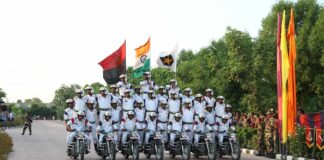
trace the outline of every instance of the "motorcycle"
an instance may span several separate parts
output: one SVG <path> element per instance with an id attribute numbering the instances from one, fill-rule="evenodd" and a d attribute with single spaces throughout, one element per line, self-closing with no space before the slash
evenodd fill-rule
<path id="1" fill-rule="evenodd" d="M 89 146 L 85 144 L 86 138 L 83 132 L 77 131 L 76 130 L 76 135 L 74 139 L 73 140 L 72 144 L 69 144 L 68 147 L 68 155 L 72 157 L 74 158 L 72 159 L 77 159 L 79 156 L 80 160 L 84 160 L 84 155 L 89 153 L 88 152 L 87 149 Z M 88 130 L 87 132 L 89 132 Z"/>
<path id="2" fill-rule="evenodd" d="M 99 144 L 98 142 L 98 155 L 102 157 L 102 159 L 115 160 L 116 158 L 116 145 L 114 141 L 114 133 L 112 132 L 108 133 L 105 133 L 104 137 L 103 138 L 103 142 Z"/>
<path id="3" fill-rule="evenodd" d="M 126 144 L 124 144 L 122 145 L 122 149 L 121 153 L 122 153 L 125 159 L 128 159 L 129 155 L 132 155 L 133 159 L 134 160 L 139 160 L 139 149 L 138 136 L 136 132 L 132 132 L 127 135 L 127 139 Z"/>
<path id="4" fill-rule="evenodd" d="M 150 135 L 149 142 L 148 144 L 144 144 L 144 153 L 146 157 L 146 158 L 150 159 L 150 157 L 153 153 L 155 155 L 155 159 L 158 160 L 163 160 L 164 152 L 163 135 L 161 134 L 162 130 L 160 131 L 156 131 L 154 134 Z"/>
<path id="5" fill-rule="evenodd" d="M 222 145 L 218 145 L 218 148 L 216 148 L 220 151 L 217 153 L 221 156 L 220 157 L 224 155 L 230 155 L 232 159 L 233 160 L 240 160 L 241 155 L 241 151 L 238 140 L 237 141 L 235 133 L 231 132 L 233 133 L 228 133 L 225 137 L 224 135 L 223 143 Z"/>
<path id="6" fill-rule="evenodd" d="M 195 145 L 192 147 L 192 151 L 194 154 L 195 158 L 199 159 L 199 156 L 202 156 L 207 155 L 208 159 L 209 160 L 215 160 L 216 158 L 215 154 L 216 144 L 212 142 L 212 132 L 214 131 L 212 131 L 205 133 L 201 133 L 199 140 L 197 145 Z"/>
<path id="7" fill-rule="evenodd" d="M 190 152 L 191 145 L 189 141 L 188 143 L 189 136 L 188 138 L 187 132 L 190 132 L 190 130 L 188 130 L 184 132 L 175 131 L 171 131 L 176 134 L 176 136 L 174 141 L 175 142 L 171 144 L 170 142 L 169 147 L 169 152 L 170 158 L 175 158 L 177 154 L 178 155 L 182 155 L 182 159 L 185 160 L 190 160 Z"/>

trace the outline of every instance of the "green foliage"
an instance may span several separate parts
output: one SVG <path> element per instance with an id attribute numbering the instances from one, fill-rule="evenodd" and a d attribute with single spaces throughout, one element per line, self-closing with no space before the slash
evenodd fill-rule
<path id="1" fill-rule="evenodd" d="M 7 158 L 7 154 L 8 154 L 12 151 L 13 145 L 13 143 L 11 137 L 5 132 L 0 132 L 0 147 L 1 145 L 0 150 L 0 160 L 6 160 Z"/>
<path id="2" fill-rule="evenodd" d="M 305 129 L 301 127 L 298 127 L 296 131 L 296 135 L 294 136 L 289 136 L 287 142 L 287 150 L 289 155 L 292 155 L 298 157 L 304 157 L 302 156 L 306 155 L 306 151 L 305 147 L 300 147 L 302 146 L 306 146 Z"/>
<path id="3" fill-rule="evenodd" d="M 257 138 L 259 138 L 255 135 L 257 135 L 257 129 L 253 128 L 248 128 L 239 127 L 237 126 L 236 128 L 237 138 L 239 142 L 241 148 L 257 149 Z"/>
<path id="4" fill-rule="evenodd" d="M 0 88 L 0 98 L 2 98 L 6 97 L 6 93 L 4 92 L 2 88 Z"/>
<path id="5" fill-rule="evenodd" d="M 297 101 L 298 108 L 302 108 L 307 112 L 312 112 L 319 111 L 324 109 L 324 30 L 324 8 L 318 4 L 316 0 L 300 0 L 296 2 L 286 1 L 280 1 L 274 5 L 268 16 L 263 19 L 261 28 L 257 37 L 253 38 L 247 33 L 228 27 L 224 36 L 218 40 L 212 41 L 209 46 L 203 48 L 196 52 L 189 50 L 182 50 L 179 54 L 177 66 L 177 75 L 178 85 L 182 88 L 190 87 L 194 93 L 203 93 L 206 88 L 213 88 L 215 95 L 222 95 L 226 97 L 226 102 L 232 104 L 234 110 L 253 112 L 265 112 L 270 108 L 276 109 L 277 104 L 276 71 L 276 45 L 277 23 L 277 15 L 286 9 L 286 22 L 287 28 L 290 17 L 290 9 L 294 7 L 297 51 L 296 67 Z M 163 69 L 152 69 L 152 78 L 159 84 L 165 84 L 174 77 L 171 73 Z M 139 84 L 140 79 L 134 79 L 129 76 L 129 81 L 133 84 Z M 127 74 L 131 74 L 132 70 L 130 67 Z"/>
<path id="6" fill-rule="evenodd" d="M 65 101 L 70 98 L 73 98 L 75 94 L 75 90 L 78 88 L 81 88 L 81 86 L 77 84 L 73 84 L 71 85 L 63 85 L 58 89 L 55 91 L 55 95 L 53 100 L 52 103 L 57 109 L 56 110 L 58 116 L 62 119 L 63 117 L 63 112 L 66 106 Z"/>

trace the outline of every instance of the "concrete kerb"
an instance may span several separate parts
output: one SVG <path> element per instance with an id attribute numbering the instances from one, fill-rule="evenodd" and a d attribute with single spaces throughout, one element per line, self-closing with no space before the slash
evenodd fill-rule
<path id="1" fill-rule="evenodd" d="M 276 160 L 316 160 L 314 159 L 310 159 L 302 157 L 296 157 L 289 155 L 276 154 Z"/>

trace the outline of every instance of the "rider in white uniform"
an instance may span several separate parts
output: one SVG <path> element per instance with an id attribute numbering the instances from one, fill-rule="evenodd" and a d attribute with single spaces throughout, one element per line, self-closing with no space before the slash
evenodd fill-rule
<path id="1" fill-rule="evenodd" d="M 213 96 L 213 94 L 214 94 L 212 89 L 209 88 L 205 90 L 205 94 L 204 99 L 207 103 L 208 104 L 213 105 L 211 106 L 216 106 L 216 100 Z"/>
<path id="2" fill-rule="evenodd" d="M 80 111 L 84 111 L 86 110 L 86 106 L 87 98 L 83 96 L 83 91 L 80 89 L 76 89 L 75 94 L 76 92 L 76 96 L 74 98 L 75 108 L 74 108 L 76 112 Z"/>
<path id="3" fill-rule="evenodd" d="M 135 102 L 135 110 L 134 108 L 136 119 L 136 124 L 137 132 L 140 137 L 141 141 L 139 141 L 139 145 L 143 144 L 142 143 L 142 140 L 144 140 L 144 130 L 146 126 L 145 117 L 145 112 L 146 112 L 144 107 L 143 100 L 139 99 L 138 98 Z"/>
<path id="4" fill-rule="evenodd" d="M 149 114 L 149 118 L 146 121 L 145 136 L 145 144 L 148 144 L 149 143 L 149 139 L 152 134 L 154 134 L 157 128 L 157 124 L 156 113 L 152 112 Z"/>
<path id="5" fill-rule="evenodd" d="M 214 108 L 211 104 L 207 104 L 205 114 L 206 119 L 206 123 L 210 126 L 210 130 L 208 131 L 211 131 L 212 142 L 215 142 L 215 137 L 216 133 L 215 135 L 216 125 L 216 114 L 214 110 L 212 109 Z"/>
<path id="6" fill-rule="evenodd" d="M 201 94 L 196 94 L 195 99 L 193 103 L 195 112 L 195 120 L 198 121 L 198 116 L 199 114 L 203 114 L 205 110 L 206 104 L 206 103 L 203 99 Z"/>
<path id="7" fill-rule="evenodd" d="M 199 139 L 201 136 L 202 135 L 209 129 L 210 131 L 210 126 L 206 123 L 205 119 L 205 115 L 203 114 L 201 114 L 197 117 L 199 117 L 199 120 L 195 123 L 194 128 L 194 145 L 197 146 L 199 142 Z"/>
<path id="8" fill-rule="evenodd" d="M 133 111 L 134 109 L 134 100 L 130 95 L 130 90 L 126 89 L 124 95 L 124 97 L 122 99 L 122 106 L 123 114 L 123 118 L 126 118 L 127 116 L 128 111 Z"/>
<path id="9" fill-rule="evenodd" d="M 223 96 L 218 96 L 217 99 L 218 102 L 215 108 L 216 116 L 216 122 L 220 122 L 223 120 L 221 120 L 223 115 L 225 115 L 225 106 L 224 102 L 225 100 Z"/>
<path id="10" fill-rule="evenodd" d="M 154 96 L 154 92 L 153 90 L 149 90 L 148 93 L 148 97 L 144 100 L 144 104 L 146 112 L 146 115 L 145 116 L 147 120 L 149 117 L 149 113 L 156 113 L 158 106 L 158 100 L 155 98 L 154 98 L 153 94 Z"/>
<path id="11" fill-rule="evenodd" d="M 176 136 L 177 135 L 176 132 L 181 132 L 182 130 L 182 126 L 181 115 L 180 113 L 176 113 L 174 116 L 174 120 L 172 120 L 168 126 L 168 130 L 170 131 L 170 144 L 173 144 Z"/>
<path id="12" fill-rule="evenodd" d="M 191 142 L 193 138 L 193 131 L 194 133 L 193 129 L 194 121 L 195 112 L 194 108 L 191 107 L 191 104 L 189 100 L 188 99 L 185 103 L 185 108 L 182 109 L 182 115 L 183 115 L 182 117 L 183 131 L 185 131 L 189 138 L 188 141 Z"/>
<path id="13" fill-rule="evenodd" d="M 89 86 L 85 88 L 85 90 L 87 94 L 85 97 L 88 99 L 86 100 L 92 100 L 94 103 L 94 108 L 96 108 L 97 104 L 97 99 L 96 101 L 97 98 L 95 94 L 94 95 L 94 91 L 93 87 Z"/>
<path id="14" fill-rule="evenodd" d="M 222 145 L 224 137 L 225 136 L 228 134 L 228 130 L 230 129 L 235 130 L 235 127 L 230 124 L 228 120 L 228 116 L 227 115 L 223 115 L 222 117 L 222 121 L 217 123 L 217 129 L 218 135 L 219 145 Z"/>
<path id="15" fill-rule="evenodd" d="M 106 134 L 114 132 L 113 131 L 113 129 L 111 117 L 111 113 L 110 111 L 106 111 L 104 114 L 104 118 L 103 120 L 99 122 L 98 127 L 98 132 L 100 133 L 99 136 L 99 143 L 103 143 L 103 139 Z M 114 141 L 116 145 L 117 143 L 117 135 L 114 134 Z"/>
<path id="16" fill-rule="evenodd" d="M 99 112 L 100 110 L 99 116 L 99 120 L 103 120 L 104 118 L 103 114 L 111 108 L 110 103 L 112 98 L 108 93 L 107 89 L 105 87 L 101 87 L 99 90 L 100 94 L 97 96 L 98 106 Z"/>
<path id="17" fill-rule="evenodd" d="M 94 101 L 93 99 L 89 99 L 87 102 L 86 118 L 90 124 L 92 129 L 91 132 L 92 141 L 94 145 L 96 152 L 97 150 L 97 141 L 98 141 L 96 132 L 97 124 L 96 126 L 97 116 L 97 112 L 95 108 L 94 110 Z"/>
<path id="18" fill-rule="evenodd" d="M 127 135 L 131 133 L 136 131 L 137 130 L 136 125 L 136 120 L 134 116 L 134 112 L 132 111 L 128 111 L 127 115 L 128 117 L 121 122 L 122 139 L 122 145 L 125 145 L 127 139 Z M 138 141 L 141 141 L 141 139 L 138 139 Z"/>
<path id="19" fill-rule="evenodd" d="M 127 88 L 128 89 L 132 92 L 132 85 L 129 83 L 127 81 L 126 75 L 123 74 L 119 76 L 120 80 L 116 85 L 119 90 L 119 95 L 123 97 L 124 96 L 124 92 Z"/>
<path id="20" fill-rule="evenodd" d="M 160 107 L 158 109 L 158 114 L 157 121 L 158 131 L 163 131 L 162 133 L 164 142 L 166 142 L 168 138 L 167 136 L 167 132 L 168 122 L 169 111 L 167 107 L 167 102 L 168 101 L 164 100 L 160 102 Z"/>
<path id="21" fill-rule="evenodd" d="M 79 111 L 77 114 L 77 118 L 73 118 L 67 123 L 67 127 L 66 128 L 68 132 L 71 132 L 69 136 L 68 143 L 68 144 L 72 144 L 74 137 L 76 137 L 76 136 L 78 132 L 84 136 L 85 138 L 85 143 L 87 146 L 87 152 L 89 152 L 90 143 L 90 139 L 88 135 L 83 132 L 88 131 L 92 129 L 90 123 L 83 117 L 85 117 L 85 113 L 83 111 Z"/>
<path id="22" fill-rule="evenodd" d="M 181 108 L 180 109 L 181 104 L 181 100 L 177 98 L 177 96 L 175 92 L 174 91 L 170 91 L 169 94 L 171 95 L 169 99 L 168 98 L 169 114 L 169 121 L 172 121 L 174 119 L 174 115 L 175 113 L 179 113 Z"/>
<path id="23" fill-rule="evenodd" d="M 159 94 L 157 96 L 158 103 L 160 103 L 160 102 L 168 99 L 168 96 L 164 93 L 167 93 L 165 91 L 165 87 L 164 86 L 160 86 L 159 89 Z"/>
<path id="24" fill-rule="evenodd" d="M 194 101 L 194 97 L 192 95 L 191 97 L 192 90 L 190 88 L 186 88 L 184 91 L 184 94 L 181 96 L 183 105 L 185 101 L 189 100 L 191 103 L 191 105 L 193 105 L 192 102 Z"/>

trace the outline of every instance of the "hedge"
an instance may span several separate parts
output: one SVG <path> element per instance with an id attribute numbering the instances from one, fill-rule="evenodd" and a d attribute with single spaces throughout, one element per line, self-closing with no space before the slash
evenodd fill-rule
<path id="1" fill-rule="evenodd" d="M 12 150 L 13 145 L 11 137 L 5 132 L 0 132 L 0 147 L 1 145 L 0 150 L 0 160 L 6 160 L 7 158 L 7 154 L 9 154 Z"/>

